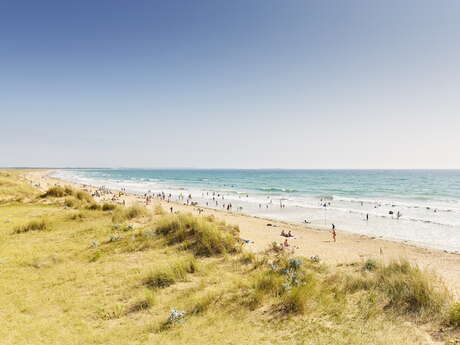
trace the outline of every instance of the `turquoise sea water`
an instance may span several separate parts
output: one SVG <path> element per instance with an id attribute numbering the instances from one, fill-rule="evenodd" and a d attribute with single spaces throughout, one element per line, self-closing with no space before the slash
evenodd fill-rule
<path id="1" fill-rule="evenodd" d="M 460 170 L 193 170 L 171 169 L 157 170 L 135 169 L 77 169 L 57 171 L 56 176 L 77 182 L 119 188 L 123 187 L 133 192 L 141 193 L 162 191 L 172 194 L 172 198 L 191 193 L 195 201 L 207 206 L 220 208 L 231 202 L 235 211 L 237 205 L 245 213 L 270 218 L 301 222 L 305 220 L 318 227 L 327 229 L 332 222 L 340 229 L 364 234 L 414 242 L 425 246 L 460 251 Z M 215 204 L 216 194 L 225 198 Z M 397 211 L 402 215 L 396 220 Z M 367 214 L 370 221 L 364 220 Z"/>

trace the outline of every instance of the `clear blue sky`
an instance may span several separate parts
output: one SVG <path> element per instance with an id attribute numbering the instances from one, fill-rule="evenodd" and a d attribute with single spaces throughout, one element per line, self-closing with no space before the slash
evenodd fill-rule
<path id="1" fill-rule="evenodd" d="M 246 0 L 178 1 L 107 0 L 47 1 L 0 0 L 0 166 L 102 166 L 245 168 L 460 168 L 460 1 L 425 0 L 345 1 Z"/>

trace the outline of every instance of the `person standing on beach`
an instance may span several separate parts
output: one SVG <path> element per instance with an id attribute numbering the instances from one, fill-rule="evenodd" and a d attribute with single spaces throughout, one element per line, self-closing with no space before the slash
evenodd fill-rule
<path id="1" fill-rule="evenodd" d="M 336 237 L 335 224 L 332 224 L 332 232 L 331 230 L 333 241 L 336 242 Z"/>
<path id="2" fill-rule="evenodd" d="M 366 221 L 370 220 L 369 219 L 369 215 L 367 213 L 366 215 Z"/>

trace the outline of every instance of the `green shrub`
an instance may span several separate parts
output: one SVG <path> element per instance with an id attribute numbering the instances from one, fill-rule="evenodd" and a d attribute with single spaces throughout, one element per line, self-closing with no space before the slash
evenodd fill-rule
<path id="1" fill-rule="evenodd" d="M 219 254 L 237 252 L 241 249 L 238 243 L 239 228 L 220 222 L 211 221 L 206 218 L 198 218 L 190 214 L 180 214 L 178 215 L 169 215 L 162 218 L 159 223 L 156 230 L 158 234 L 165 236 L 170 244 L 179 243 L 187 243 L 187 247 L 193 250 L 196 255 L 209 256 Z"/>
<path id="2" fill-rule="evenodd" d="M 456 327 L 460 327 L 460 303 L 455 303 L 450 310 L 448 315 L 450 324 Z"/>
<path id="3" fill-rule="evenodd" d="M 17 234 L 24 233 L 32 231 L 41 231 L 50 229 L 50 225 L 48 221 L 44 218 L 37 220 L 33 220 L 26 224 L 21 226 L 17 226 L 14 230 L 14 233 Z"/>

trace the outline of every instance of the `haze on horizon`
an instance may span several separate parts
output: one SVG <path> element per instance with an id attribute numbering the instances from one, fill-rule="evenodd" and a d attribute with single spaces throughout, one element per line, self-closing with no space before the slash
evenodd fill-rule
<path id="1" fill-rule="evenodd" d="M 460 168 L 458 149 L 460 145 L 460 1 L 293 1 L 258 0 L 212 1 L 134 1 L 111 0 L 67 2 L 55 0 L 34 1 L 6 0 L 0 3 L 0 115 L 1 121 L 0 166 L 135 167 L 257 168 Z"/>

